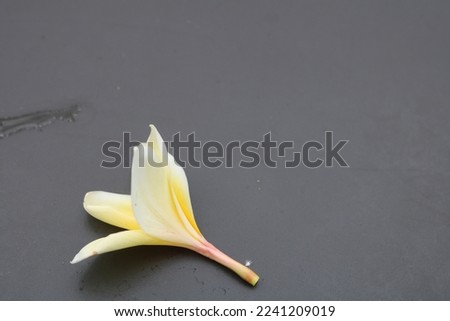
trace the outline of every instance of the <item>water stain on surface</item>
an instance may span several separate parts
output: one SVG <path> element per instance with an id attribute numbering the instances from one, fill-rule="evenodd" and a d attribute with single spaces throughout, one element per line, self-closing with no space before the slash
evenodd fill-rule
<path id="1" fill-rule="evenodd" d="M 43 110 L 9 117 L 0 118 L 0 139 L 7 137 L 25 130 L 40 129 L 51 124 L 56 121 L 62 120 L 72 122 L 76 120 L 76 116 L 80 113 L 81 109 L 78 104 L 74 104 L 64 108 Z"/>

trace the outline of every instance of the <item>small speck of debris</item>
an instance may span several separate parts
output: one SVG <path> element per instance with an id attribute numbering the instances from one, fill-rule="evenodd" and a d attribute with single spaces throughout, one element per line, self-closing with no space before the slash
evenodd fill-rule
<path id="1" fill-rule="evenodd" d="M 120 91 L 119 90 L 122 88 L 120 86 L 116 86 L 116 90 Z"/>
<path id="2" fill-rule="evenodd" d="M 260 183 L 260 179 L 257 179 L 256 182 L 259 183 Z"/>
<path id="3" fill-rule="evenodd" d="M 251 260 L 246 260 L 245 263 L 246 268 L 247 267 L 252 266 L 250 265 L 254 262 Z"/>

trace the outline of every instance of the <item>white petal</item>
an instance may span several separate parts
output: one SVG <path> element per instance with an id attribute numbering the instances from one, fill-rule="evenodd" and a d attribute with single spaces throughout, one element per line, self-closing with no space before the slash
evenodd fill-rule
<path id="1" fill-rule="evenodd" d="M 85 196 L 83 204 L 85 209 L 89 214 L 98 219 L 109 224 L 117 226 L 122 228 L 131 230 L 140 228 L 133 214 L 130 195 L 126 195 L 106 192 L 98 191 L 94 191 L 92 192 L 88 192 Z"/>
<path id="2" fill-rule="evenodd" d="M 147 234 L 141 230 L 134 230 L 130 231 L 124 231 L 112 234 L 106 237 L 98 239 L 84 246 L 74 258 L 71 262 L 73 264 L 77 263 L 87 258 L 104 253 L 122 249 L 136 246 L 145 245 L 177 245 L 168 242 L 162 241 Z"/>
<path id="3" fill-rule="evenodd" d="M 183 206 L 173 196 L 187 192 L 175 187 L 176 192 L 171 184 L 171 180 L 179 180 L 179 174 L 176 174 L 174 170 L 178 170 L 172 156 L 168 153 L 161 137 L 154 126 L 150 126 L 152 130 L 147 144 L 142 144 L 134 148 L 132 168 L 131 191 L 132 206 L 136 220 L 144 231 L 161 239 L 178 242 L 192 243 L 194 241 L 202 238 L 198 231 L 194 228 L 182 208 L 186 207 L 188 196 L 183 200 Z M 191 211 L 189 201 L 189 210 Z"/>
<path id="4" fill-rule="evenodd" d="M 197 233 L 201 235 L 201 233 L 196 223 L 192 208 L 190 197 L 188 182 L 186 176 L 184 169 L 176 163 L 172 155 L 169 154 L 169 164 L 170 168 L 169 175 L 171 189 L 173 194 L 173 198 L 175 199 L 178 204 L 180 209 L 185 215 L 185 216 L 189 222 L 189 224 Z"/>

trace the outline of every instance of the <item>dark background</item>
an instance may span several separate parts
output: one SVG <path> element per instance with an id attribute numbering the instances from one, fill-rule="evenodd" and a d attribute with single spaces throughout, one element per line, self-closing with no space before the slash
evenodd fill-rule
<path id="1" fill-rule="evenodd" d="M 450 129 L 449 125 L 450 75 L 450 1 L 197 1 L 0 1 L 0 118 L 44 109 L 61 108 L 76 102 L 84 107 L 75 123 L 57 122 L 40 130 L 25 131 L 0 140 L 0 299 L 33 300 L 408 300 L 450 299 Z M 200 229 L 211 242 L 238 261 L 253 260 L 252 267 L 262 278 L 254 289 L 223 267 L 183 248 L 143 247 L 113 252 L 70 266 L 69 261 L 88 242 L 119 230 L 89 217 L 82 208 L 83 195 L 92 189 L 129 193 L 130 169 L 101 169 L 101 145 L 108 140 L 121 140 L 122 132 L 131 131 L 133 140 L 146 140 L 149 122 L 155 124 L 167 141 L 179 130 L 183 137 L 194 130 L 200 141 L 260 140 L 269 130 L 276 141 L 293 140 L 298 148 L 309 139 L 323 142 L 325 130 L 333 131 L 336 139 L 350 140 L 341 153 L 351 167 L 272 169 L 263 166 L 253 169 L 230 168 L 187 168 L 194 209 Z"/>

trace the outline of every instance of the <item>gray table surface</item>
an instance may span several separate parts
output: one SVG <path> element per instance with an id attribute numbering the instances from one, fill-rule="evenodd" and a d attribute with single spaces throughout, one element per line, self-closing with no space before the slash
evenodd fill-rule
<path id="1" fill-rule="evenodd" d="M 37 1 L 4 1 L 0 2 L 0 118 L 46 109 L 61 108 L 76 102 L 84 107 L 74 123 L 59 121 L 40 130 L 27 130 L 0 140 L 0 300 L 432 300 L 450 299 L 450 105 L 450 1 Z M 197 223 L 208 240 L 239 261 L 253 260 L 252 268 L 262 276 L 259 284 L 253 289 L 225 268 L 188 250 L 165 247 L 140 247 L 109 253 L 72 266 L 69 262 L 82 245 L 119 230 L 89 217 L 82 208 L 83 195 L 91 189 L 130 193 L 130 168 L 101 169 L 101 145 L 108 140 L 120 140 L 124 131 L 130 132 L 134 141 L 147 139 L 149 122 L 156 125 L 166 140 L 179 131 L 184 137 L 193 130 L 201 141 L 259 140 L 270 130 L 274 139 L 293 141 L 298 146 L 309 140 L 323 141 L 325 131 L 333 131 L 336 139 L 350 140 L 341 152 L 350 167 L 291 168 L 259 166 L 255 169 L 186 167 Z"/>

